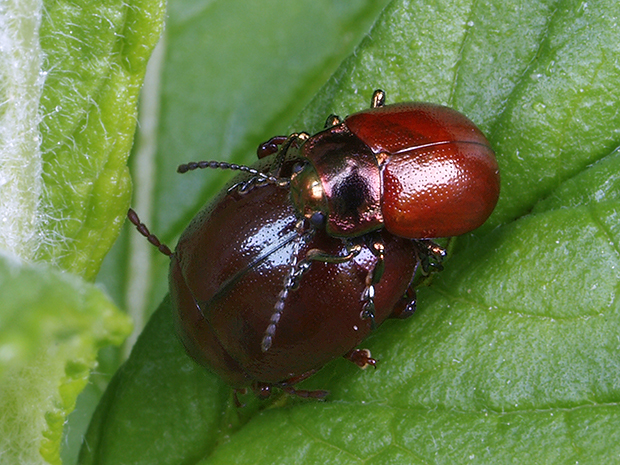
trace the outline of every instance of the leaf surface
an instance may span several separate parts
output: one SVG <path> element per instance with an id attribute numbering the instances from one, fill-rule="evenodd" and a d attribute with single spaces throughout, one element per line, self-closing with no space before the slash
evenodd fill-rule
<path id="1" fill-rule="evenodd" d="M 126 369 L 117 375 L 86 437 L 93 448 L 83 450 L 83 463 L 145 463 L 157 453 L 161 463 L 504 463 L 607 462 L 618 454 L 619 385 L 618 342 L 619 215 L 618 186 L 620 131 L 619 5 L 615 2 L 537 1 L 480 2 L 449 0 L 434 2 L 392 1 L 356 50 L 332 76 L 290 127 L 316 132 L 330 113 L 344 115 L 367 107 L 373 88 L 386 89 L 388 101 L 423 100 L 447 104 L 469 115 L 486 132 L 497 155 L 502 177 L 501 201 L 486 226 L 457 240 L 451 257 L 429 287 L 418 290 L 418 312 L 407 321 L 388 321 L 364 343 L 380 361 L 376 370 L 363 370 L 337 359 L 303 384 L 304 389 L 330 389 L 327 402 L 303 402 L 283 396 L 261 404 L 250 395 L 242 397 L 247 407 L 237 410 L 218 379 L 173 366 L 174 357 L 159 357 L 160 345 L 171 345 L 170 350 L 181 354 L 178 344 L 161 323 L 173 311 L 165 300 L 137 344 Z M 168 423 L 151 415 L 139 418 L 137 406 L 146 403 L 141 396 L 148 396 L 149 411 L 162 412 Z M 132 428 L 141 430 L 140 441 L 127 440 L 129 419 Z M 192 414 L 178 412 L 202 412 L 200 421 Z M 175 439 L 162 444 L 163 434 Z"/>
<path id="2" fill-rule="evenodd" d="M 64 424 L 97 361 L 98 349 L 110 344 L 120 344 L 132 328 L 127 317 L 92 283 L 124 220 L 131 193 L 129 173 L 126 164 L 136 124 L 136 104 L 148 57 L 161 32 L 163 7 L 159 1 L 18 1 L 4 2 L 0 8 L 0 433 L 0 463 L 59 463 Z"/>

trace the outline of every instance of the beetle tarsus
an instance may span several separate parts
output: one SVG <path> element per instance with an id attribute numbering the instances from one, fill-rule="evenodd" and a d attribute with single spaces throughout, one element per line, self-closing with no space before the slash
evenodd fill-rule
<path id="1" fill-rule="evenodd" d="M 330 392 L 326 390 L 298 390 L 292 387 L 294 385 L 306 379 L 314 374 L 319 370 L 313 369 L 302 374 L 288 379 L 276 385 L 278 387 L 288 394 L 303 398 L 324 399 Z"/>
<path id="2" fill-rule="evenodd" d="M 412 279 L 408 288 L 405 293 L 397 303 L 394 308 L 391 314 L 390 313 L 390 318 L 400 319 L 404 319 L 408 318 L 414 314 L 416 310 L 417 303 L 415 285 Z M 414 274 L 415 277 L 415 271 Z"/>
<path id="3" fill-rule="evenodd" d="M 343 356 L 347 360 L 351 361 L 357 365 L 362 369 L 366 369 L 368 366 L 372 366 L 376 369 L 377 359 L 372 358 L 370 350 L 366 349 L 353 349 Z"/>
<path id="4" fill-rule="evenodd" d="M 377 326 L 375 318 L 375 312 L 374 301 L 371 300 L 364 305 L 362 310 L 360 313 L 360 318 L 364 320 L 369 319 L 370 321 L 371 330 L 376 330 Z"/>
<path id="5" fill-rule="evenodd" d="M 372 235 L 372 241 L 367 245 L 377 259 L 376 263 L 369 271 L 366 277 L 365 282 L 366 287 L 362 293 L 360 301 L 364 302 L 361 314 L 361 319 L 370 319 L 371 329 L 376 329 L 375 312 L 375 285 L 379 283 L 383 275 L 385 267 L 385 246 L 383 242 L 378 236 Z"/>
<path id="6" fill-rule="evenodd" d="M 236 407 L 239 408 L 245 407 L 245 404 L 242 403 L 239 398 L 239 395 L 243 395 L 247 393 L 247 388 L 237 388 L 233 389 L 233 400 L 234 402 Z"/>
<path id="7" fill-rule="evenodd" d="M 326 390 L 309 390 L 295 389 L 293 386 L 311 376 L 317 372 L 317 369 L 311 370 L 278 383 L 267 383 L 255 381 L 252 385 L 252 388 L 256 395 L 262 399 L 266 399 L 272 395 L 274 386 L 289 395 L 296 396 L 301 398 L 324 399 L 330 392 Z M 237 393 L 239 390 L 235 390 Z"/>
<path id="8" fill-rule="evenodd" d="M 437 272 L 443 270 L 442 262 L 447 253 L 445 248 L 442 247 L 430 240 L 417 240 L 416 242 L 422 247 L 418 258 L 422 271 L 423 276 L 427 276 L 434 272 Z"/>

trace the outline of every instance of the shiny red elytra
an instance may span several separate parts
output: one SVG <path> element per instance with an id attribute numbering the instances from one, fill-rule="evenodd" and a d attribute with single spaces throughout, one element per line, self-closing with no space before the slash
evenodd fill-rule
<path id="1" fill-rule="evenodd" d="M 183 233 L 173 253 L 148 231 L 131 209 L 128 218 L 163 253 L 172 257 L 169 278 L 171 299 L 176 312 L 180 337 L 190 356 L 216 373 L 234 388 L 251 387 L 264 397 L 275 387 L 300 396 L 323 398 L 328 392 L 297 390 L 292 386 L 340 355 L 363 367 L 376 364 L 368 351 L 355 349 L 373 329 L 389 317 L 407 318 L 415 309 L 415 286 L 429 272 L 440 268 L 444 251 L 429 239 L 464 234 L 481 225 L 492 212 L 499 196 L 499 175 L 495 157 L 485 137 L 470 120 L 450 108 L 422 103 L 408 103 L 385 106 L 383 91 L 374 92 L 371 109 L 354 114 L 342 121 L 330 116 L 324 130 L 313 136 L 303 133 L 275 137 L 258 147 L 259 162 L 251 167 L 204 161 L 179 166 L 179 173 L 200 168 L 218 168 L 244 171 L 208 206 L 198 214 Z"/>
<path id="2" fill-rule="evenodd" d="M 302 147 L 301 153 L 310 163 L 290 182 L 294 203 L 306 216 L 319 210 L 327 216 L 327 233 L 336 236 L 355 236 L 383 227 L 393 234 L 411 239 L 445 237 L 464 234 L 483 224 L 496 205 L 499 193 L 499 173 L 494 154 L 485 136 L 468 118 L 453 109 L 428 103 L 405 103 L 383 106 L 384 93 L 377 91 L 373 97 L 372 108 L 352 115 L 309 139 Z"/>

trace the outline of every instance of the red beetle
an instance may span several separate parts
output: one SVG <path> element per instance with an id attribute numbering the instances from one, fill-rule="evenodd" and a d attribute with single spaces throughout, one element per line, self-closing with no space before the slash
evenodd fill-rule
<path id="1" fill-rule="evenodd" d="M 374 92 L 371 109 L 351 115 L 343 121 L 330 116 L 325 130 L 311 137 L 305 133 L 274 137 L 259 147 L 260 162 L 254 168 L 218 162 L 198 162 L 179 166 L 179 172 L 202 168 L 224 168 L 245 171 L 208 207 L 199 214 L 181 236 L 174 254 L 148 231 L 131 209 L 129 218 L 144 236 L 171 258 L 170 285 L 172 302 L 177 311 L 181 337 L 189 354 L 238 389 L 248 385 L 266 396 L 273 385 L 299 395 L 323 397 L 326 391 L 299 391 L 290 387 L 334 358 L 343 355 L 361 366 L 376 364 L 367 351 L 354 349 L 387 316 L 405 318 L 415 311 L 414 275 L 420 264 L 424 274 L 439 268 L 444 251 L 428 239 L 466 233 L 481 225 L 494 209 L 499 193 L 499 175 L 495 157 L 484 135 L 463 115 L 446 107 L 418 102 L 383 106 L 384 92 Z"/>
<path id="2" fill-rule="evenodd" d="M 383 106 L 384 93 L 376 90 L 371 109 L 354 114 L 310 138 L 302 146 L 301 153 L 309 162 L 291 181 L 291 191 L 294 203 L 307 218 L 319 211 L 327 217 L 326 229 L 331 236 L 352 237 L 385 227 L 390 233 L 412 239 L 446 237 L 464 234 L 483 224 L 496 205 L 499 194 L 499 172 L 495 156 L 485 136 L 468 118 L 453 109 L 428 103 L 405 103 Z"/>

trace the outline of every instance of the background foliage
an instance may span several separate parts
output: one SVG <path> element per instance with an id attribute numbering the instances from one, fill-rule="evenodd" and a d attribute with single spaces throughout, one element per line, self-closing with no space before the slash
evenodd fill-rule
<path id="1" fill-rule="evenodd" d="M 377 371 L 361 371 L 342 360 L 335 361 L 306 383 L 304 387 L 330 389 L 329 401 L 301 403 L 287 397 L 260 404 L 247 395 L 245 410 L 233 409 L 228 389 L 218 380 L 186 361 L 171 333 L 166 299 L 147 327 L 129 361 L 106 394 L 88 435 L 92 453 L 84 454 L 85 460 L 147 462 L 154 457 L 191 463 L 505 463 L 516 458 L 524 462 L 595 462 L 617 455 L 618 384 L 618 168 L 619 122 L 618 5 L 612 2 L 531 1 L 487 2 L 456 1 L 390 2 L 370 32 L 297 117 L 288 108 L 316 84 L 313 76 L 290 86 L 296 98 L 287 99 L 289 69 L 296 70 L 297 57 L 284 62 L 270 55 L 241 61 L 266 63 L 280 89 L 262 93 L 258 87 L 238 98 L 245 86 L 264 85 L 250 77 L 244 85 L 204 84 L 205 90 L 185 98 L 180 90 L 162 104 L 162 123 L 167 134 L 179 134 L 165 153 L 167 167 L 158 176 L 172 176 L 176 164 L 190 159 L 221 158 L 230 150 L 235 161 L 251 161 L 255 144 L 276 133 L 299 129 L 318 130 L 329 113 L 346 114 L 367 107 L 373 88 L 385 88 L 389 101 L 424 100 L 447 104 L 466 113 L 486 132 L 497 154 L 502 174 L 502 197 L 490 221 L 475 233 L 459 239 L 443 273 L 419 293 L 419 312 L 407 322 L 388 322 L 365 343 L 381 361 Z M 156 181 L 154 227 L 170 243 L 208 196 L 212 178 L 225 178 L 217 173 L 203 173 L 177 181 Z M 257 106 L 267 111 L 254 128 L 243 132 L 239 125 Z M 217 103 L 195 120 L 190 101 L 211 98 Z M 214 108 L 226 112 L 219 130 L 192 130 L 213 124 L 207 116 Z M 301 34 L 301 24 L 279 47 L 292 46 Z M 271 32 L 289 26 L 286 8 Z M 165 120 L 171 108 L 181 108 L 172 126 Z M 247 140 L 242 157 L 228 147 Z M 182 78 L 180 82 L 216 72 L 204 65 L 199 76 Z M 272 105 L 282 106 L 273 122 L 268 115 Z M 202 141 L 187 147 L 175 145 L 194 138 Z M 176 107 L 176 100 L 188 99 L 187 105 Z M 139 414 L 144 422 L 127 424 Z"/>
<path id="2" fill-rule="evenodd" d="M 618 282 L 620 162 L 620 68 L 618 56 L 620 5 L 610 0 L 587 2 L 565 0 L 336 2 L 266 0 L 261 3 L 175 0 L 169 4 L 167 29 L 142 98 L 143 114 L 132 164 L 136 187 L 132 204 L 160 238 L 172 244 L 192 216 L 228 178 L 220 173 L 175 174 L 176 164 L 197 159 L 225 159 L 250 163 L 258 142 L 293 129 L 316 131 L 330 112 L 344 115 L 367 107 L 373 88 L 386 89 L 388 101 L 425 100 L 449 105 L 467 114 L 485 131 L 497 153 L 502 176 L 501 200 L 489 222 L 475 233 L 459 238 L 443 273 L 419 293 L 418 313 L 407 321 L 388 322 L 365 343 L 381 361 L 376 371 L 362 371 L 338 359 L 304 384 L 308 388 L 328 388 L 331 393 L 327 402 L 301 402 L 283 396 L 260 403 L 248 394 L 244 410 L 233 407 L 229 388 L 186 358 L 171 327 L 166 290 L 167 261 L 135 233 L 121 236 L 98 276 L 116 302 L 132 314 L 137 332 L 159 304 L 127 361 L 114 376 L 91 422 L 79 463 L 504 463 L 508 461 L 602 463 L 617 455 L 620 387 Z M 127 319 L 91 283 L 130 203 L 125 161 L 135 124 L 136 95 L 148 56 L 161 30 L 162 4 L 144 1 L 129 3 L 22 2 L 13 6 L 0 30 L 22 53 L 3 53 L 1 59 L 20 66 L 1 66 L 0 108 L 2 248 L 0 263 L 0 463 L 58 462 L 64 418 L 71 409 L 99 348 L 128 334 Z M 64 463 L 74 463 L 84 430 L 109 373 L 115 370 L 119 354 L 107 349 L 65 432 Z"/>

